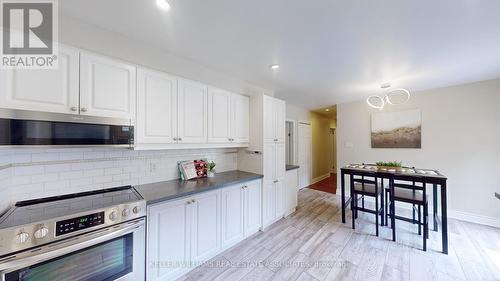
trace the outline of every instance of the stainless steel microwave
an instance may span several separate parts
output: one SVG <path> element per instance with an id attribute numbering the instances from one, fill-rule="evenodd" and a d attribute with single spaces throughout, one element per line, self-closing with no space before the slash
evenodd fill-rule
<path id="1" fill-rule="evenodd" d="M 22 110 L 0 109 L 0 146 L 108 146 L 133 147 L 134 141 L 134 128 L 132 120 L 126 119 L 55 113 Z"/>

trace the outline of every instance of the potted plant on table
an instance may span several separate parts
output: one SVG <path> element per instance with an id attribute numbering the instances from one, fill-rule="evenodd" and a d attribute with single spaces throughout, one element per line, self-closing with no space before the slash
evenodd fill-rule
<path id="1" fill-rule="evenodd" d="M 396 171 L 401 171 L 402 167 L 402 162 L 392 161 L 394 162 L 385 162 L 381 161 L 376 163 L 377 167 L 378 170 L 387 171 L 393 170 Z"/>
<path id="2" fill-rule="evenodd" d="M 214 161 L 211 161 L 207 163 L 207 177 L 214 177 L 215 175 L 215 167 L 216 165 Z"/>

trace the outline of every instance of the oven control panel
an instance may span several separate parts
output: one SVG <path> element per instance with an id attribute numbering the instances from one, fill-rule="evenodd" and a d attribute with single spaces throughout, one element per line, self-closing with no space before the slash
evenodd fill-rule
<path id="1" fill-rule="evenodd" d="M 105 212 L 99 212 L 87 215 L 56 222 L 56 228 L 55 235 L 58 236 L 89 228 L 94 226 L 101 225 L 105 223 Z"/>

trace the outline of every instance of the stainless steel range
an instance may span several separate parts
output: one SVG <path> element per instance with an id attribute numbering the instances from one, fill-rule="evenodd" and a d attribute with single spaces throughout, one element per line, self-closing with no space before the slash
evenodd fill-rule
<path id="1" fill-rule="evenodd" d="M 146 203 L 132 186 L 104 190 L 19 202 L 0 218 L 0 281 L 25 280 L 90 280 L 94 281 L 107 280 L 145 280 L 145 225 Z"/>

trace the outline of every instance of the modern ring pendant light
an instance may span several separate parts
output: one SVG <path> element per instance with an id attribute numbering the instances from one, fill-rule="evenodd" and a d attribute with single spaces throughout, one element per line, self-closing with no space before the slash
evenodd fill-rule
<path id="1" fill-rule="evenodd" d="M 391 90 L 384 96 L 374 95 L 370 96 L 365 100 L 370 107 L 381 110 L 383 109 L 386 103 L 392 105 L 400 105 L 404 104 L 409 101 L 410 97 L 410 92 L 403 88 L 398 88 Z M 388 82 L 381 85 L 382 89 L 388 88 L 391 86 Z M 398 101 L 399 100 L 393 100 L 398 97 L 402 97 L 402 100 Z"/>

